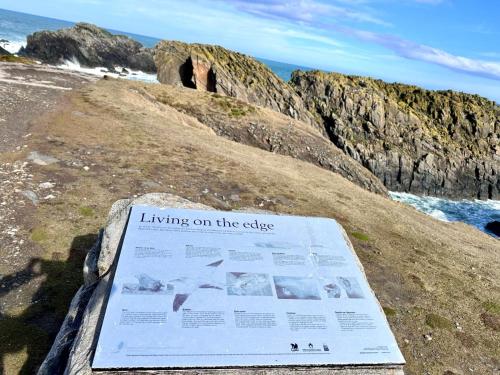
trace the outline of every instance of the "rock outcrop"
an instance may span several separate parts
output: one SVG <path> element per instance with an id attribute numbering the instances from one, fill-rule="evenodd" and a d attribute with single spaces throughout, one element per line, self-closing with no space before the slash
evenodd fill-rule
<path id="1" fill-rule="evenodd" d="M 500 107 L 493 102 L 479 96 L 447 91 L 429 91 L 417 87 L 400 84 L 391 84 L 378 80 L 332 73 L 295 71 L 290 82 L 301 96 L 309 110 L 321 116 L 328 134 L 332 142 L 378 177 L 388 189 L 419 194 L 460 198 L 498 199 L 500 195 Z"/>
<path id="2" fill-rule="evenodd" d="M 19 54 L 25 56 L 37 59 L 50 64 L 56 64 L 68 60 L 77 60 L 82 66 L 91 67 L 105 67 L 113 71 L 115 66 L 120 66 L 151 73 L 157 72 L 151 50 L 144 47 L 138 42 L 126 36 L 120 35 L 114 35 L 107 31 L 94 25 L 83 23 L 77 23 L 74 27 L 62 29 L 55 31 L 44 31 L 36 32 L 28 36 L 26 46 L 20 50 Z"/>
<path id="3" fill-rule="evenodd" d="M 246 102 L 266 107 L 310 124 L 316 125 L 315 119 L 305 108 L 301 99 L 287 83 L 282 80 L 263 64 L 251 57 L 218 46 L 199 44 L 190 44 L 174 41 L 162 41 L 155 48 L 155 60 L 158 71 L 158 79 L 161 83 L 188 87 L 234 97 Z"/>
<path id="4" fill-rule="evenodd" d="M 499 237 L 500 237 L 500 221 L 493 221 L 486 224 L 485 229 L 489 231 Z"/>
<path id="5" fill-rule="evenodd" d="M 11 55 L 10 52 L 9 52 L 0 46 L 0 56 L 7 56 Z"/>

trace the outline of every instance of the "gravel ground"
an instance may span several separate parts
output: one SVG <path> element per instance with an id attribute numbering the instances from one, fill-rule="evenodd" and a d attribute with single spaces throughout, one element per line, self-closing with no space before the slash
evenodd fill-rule
<path id="1" fill-rule="evenodd" d="M 34 353 L 30 342 L 36 337 L 30 336 L 29 331 L 35 328 L 50 331 L 49 323 L 32 319 L 36 314 L 27 314 L 37 308 L 44 296 L 38 297 L 41 285 L 47 278 L 46 272 L 42 272 L 43 249 L 32 240 L 33 236 L 32 229 L 37 225 L 33 217 L 38 205 L 54 198 L 58 193 L 56 185 L 49 181 L 36 181 L 36 168 L 51 163 L 51 159 L 30 150 L 29 143 L 31 139 L 30 126 L 40 117 L 63 103 L 66 94 L 90 82 L 96 81 L 96 77 L 76 72 L 70 72 L 47 66 L 1 62 L 0 67 L 0 341 L 4 342 L 0 360 L 0 373 L 12 373 L 11 368 L 20 369 L 25 355 L 33 357 L 37 363 L 44 353 Z M 15 364 L 5 355 L 27 351 L 20 359 L 21 363 Z M 30 373 L 32 367 L 31 363 L 26 362 L 21 373 Z M 18 346 L 11 335 L 27 337 Z M 26 324 L 30 319 L 36 325 L 31 327 Z"/>
<path id="2" fill-rule="evenodd" d="M 70 72 L 46 66 L 20 64 L 16 63 L 0 63 L 0 152 L 13 151 L 18 147 L 22 147 L 24 139 L 27 135 L 31 120 L 38 117 L 43 112 L 50 111 L 65 93 L 97 79 L 95 76 L 74 72 Z"/>

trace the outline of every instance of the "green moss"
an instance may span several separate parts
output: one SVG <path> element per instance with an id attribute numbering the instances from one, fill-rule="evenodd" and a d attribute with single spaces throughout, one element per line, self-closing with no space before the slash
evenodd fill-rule
<path id="1" fill-rule="evenodd" d="M 369 239 L 368 235 L 365 234 L 360 232 L 351 232 L 351 235 L 355 238 L 362 241 L 369 241 Z"/>
<path id="2" fill-rule="evenodd" d="M 79 208 L 79 212 L 82 216 L 89 217 L 93 216 L 95 212 L 94 211 L 91 207 L 83 206 Z"/>
<path id="3" fill-rule="evenodd" d="M 231 117 L 242 117 L 248 114 L 256 111 L 254 107 L 231 97 L 218 95 L 214 94 L 212 97 L 213 103 L 226 112 Z"/>
<path id="4" fill-rule="evenodd" d="M 46 231 L 42 228 L 36 228 L 32 231 L 31 236 L 31 240 L 37 243 L 41 243 L 46 241 L 48 237 L 48 235 Z"/>
<path id="5" fill-rule="evenodd" d="M 231 108 L 230 112 L 230 116 L 236 117 L 240 117 L 245 116 L 247 112 L 244 110 L 240 108 Z"/>
<path id="6" fill-rule="evenodd" d="M 13 55 L 3 55 L 1 56 L 0 57 L 0 62 L 20 63 L 27 64 L 31 65 L 35 63 L 33 60 L 23 57 L 21 57 Z"/>
<path id="7" fill-rule="evenodd" d="M 496 314 L 500 314 L 500 304 L 492 301 L 487 301 L 482 304 L 484 309 L 488 312 Z"/>
<path id="8" fill-rule="evenodd" d="M 431 313 L 426 315 L 425 324 L 432 328 L 448 329 L 449 330 L 453 328 L 452 322 L 448 319 L 441 316 L 440 315 Z"/>
<path id="9" fill-rule="evenodd" d="M 395 316 L 397 315 L 397 311 L 391 307 L 385 306 L 384 305 L 383 310 L 386 316 Z"/>

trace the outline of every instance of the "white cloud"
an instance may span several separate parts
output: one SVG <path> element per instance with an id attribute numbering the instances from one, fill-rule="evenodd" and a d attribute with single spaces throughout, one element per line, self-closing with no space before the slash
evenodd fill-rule
<path id="1" fill-rule="evenodd" d="M 269 27 L 262 30 L 262 31 L 269 34 L 274 34 L 286 37 L 311 41 L 331 46 L 338 47 L 342 47 L 343 45 L 342 43 L 332 38 L 325 36 L 312 33 L 304 32 L 288 28 L 284 29 L 273 27 Z"/>
<path id="2" fill-rule="evenodd" d="M 363 40 L 379 44 L 391 50 L 400 56 L 407 58 L 435 64 L 457 71 L 492 79 L 500 80 L 500 62 L 496 61 L 484 61 L 451 54 L 445 51 L 425 45 L 419 44 L 394 36 L 347 28 L 342 28 L 338 30 Z"/>

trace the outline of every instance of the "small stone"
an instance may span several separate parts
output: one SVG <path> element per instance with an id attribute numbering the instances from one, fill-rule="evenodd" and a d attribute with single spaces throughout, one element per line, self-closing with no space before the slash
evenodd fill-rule
<path id="1" fill-rule="evenodd" d="M 229 198 L 231 201 L 238 202 L 241 200 L 240 196 L 237 194 L 231 194 Z"/>
<path id="2" fill-rule="evenodd" d="M 60 161 L 56 158 L 46 155 L 41 154 L 36 151 L 32 151 L 29 155 L 27 159 L 31 161 L 35 164 L 44 166 L 45 165 L 53 164 L 54 163 L 58 162 Z"/>
<path id="3" fill-rule="evenodd" d="M 84 166 L 83 168 L 85 171 L 89 171 L 90 168 L 88 166 Z"/>
<path id="4" fill-rule="evenodd" d="M 55 185 L 54 183 L 50 182 L 43 182 L 45 183 L 40 183 L 39 186 L 41 189 L 50 189 L 54 187 Z"/>
<path id="5" fill-rule="evenodd" d="M 29 199 L 30 199 L 33 204 L 33 205 L 37 205 L 39 201 L 38 197 L 36 193 L 30 190 L 25 190 L 21 192 L 22 195 Z"/>
<path id="6" fill-rule="evenodd" d="M 432 341 L 432 335 L 430 332 L 429 334 L 425 334 L 424 337 L 425 340 L 428 341 Z"/>

